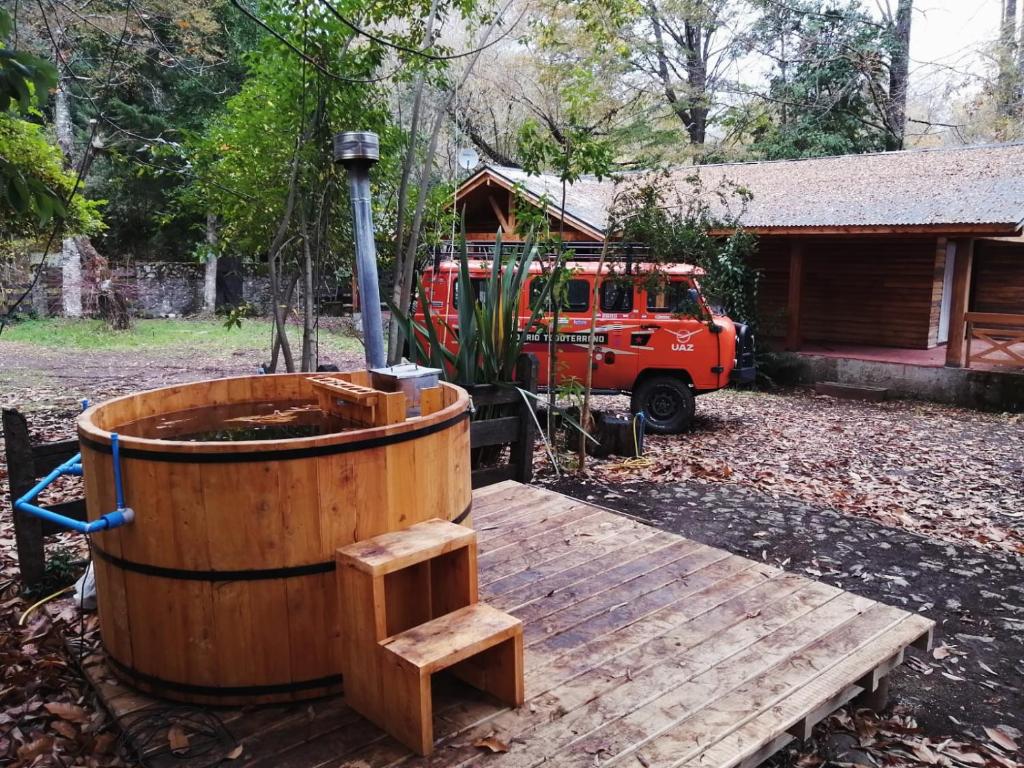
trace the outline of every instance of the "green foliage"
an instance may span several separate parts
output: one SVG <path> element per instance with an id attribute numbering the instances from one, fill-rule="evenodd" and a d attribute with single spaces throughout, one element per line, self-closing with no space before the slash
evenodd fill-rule
<path id="1" fill-rule="evenodd" d="M 97 108 L 102 102 L 104 118 L 100 118 L 99 131 L 105 147 L 90 167 L 88 194 L 106 199 L 108 229 L 98 247 L 111 253 L 133 253 L 145 258 L 180 259 L 192 250 L 193 243 L 203 238 L 205 210 L 177 204 L 178 196 L 192 182 L 193 170 L 182 158 L 181 146 L 221 111 L 225 100 L 238 91 L 245 74 L 244 55 L 258 45 L 261 35 L 225 0 L 145 0 L 144 26 L 136 15 L 129 16 L 129 40 L 117 50 L 119 27 L 113 36 L 92 25 L 72 19 L 68 26 L 74 42 L 70 60 L 76 73 L 92 81 L 74 80 L 73 118 L 79 135 L 90 119 L 98 118 Z M 123 3 L 96 0 L 80 13 L 105 13 L 121 22 Z M 101 103 L 98 89 L 112 60 L 116 62 L 112 83 Z"/>
<path id="2" fill-rule="evenodd" d="M 45 567 L 42 581 L 32 594 L 40 594 L 45 595 L 73 584 L 82 574 L 86 562 L 79 551 L 61 542 L 57 542 L 47 547 Z"/>
<path id="3" fill-rule="evenodd" d="M 392 311 L 406 329 L 406 337 L 413 340 L 413 357 L 417 362 L 442 369 L 448 381 L 464 385 L 509 383 L 515 381 L 515 367 L 526 343 L 522 332 L 535 327 L 547 301 L 550 284 L 546 285 L 535 308 L 523 324 L 520 319 L 521 299 L 538 250 L 532 237 L 513 247 L 503 247 L 499 231 L 496 241 L 491 273 L 476 289 L 470 277 L 468 253 L 465 238 L 460 237 L 460 268 L 457 293 L 457 329 L 447 325 L 448 332 L 458 339 L 458 350 L 453 353 L 442 345 L 438 329 L 442 321 L 432 316 L 429 302 L 423 301 L 424 323 L 420 323 L 394 306 Z M 419 296 L 426 296 L 421 280 L 417 287 Z"/>
<path id="4" fill-rule="evenodd" d="M 26 113 L 35 105 L 43 104 L 50 89 L 56 86 L 58 72 L 52 64 L 30 53 L 9 49 L 0 42 L 0 112 L 6 112 L 14 106 L 22 113 Z M 0 9 L 0 40 L 8 39 L 12 31 L 11 17 L 6 10 Z"/>
<path id="5" fill-rule="evenodd" d="M 857 0 L 802 0 L 786 7 L 763 1 L 764 11 L 753 34 L 790 41 L 787 70 L 774 74 L 766 101 L 730 110 L 723 122 L 731 132 L 746 134 L 752 141 L 750 150 L 763 159 L 802 158 L 879 151 L 886 149 L 885 119 L 878 111 L 887 90 L 887 51 L 891 44 L 884 29 L 870 19 Z"/>
<path id="6" fill-rule="evenodd" d="M 249 302 L 244 302 L 239 305 L 232 307 L 225 313 L 224 318 L 223 327 L 229 330 L 242 328 L 242 323 L 243 319 L 257 315 L 255 308 Z"/>
<path id="7" fill-rule="evenodd" d="M 699 266 L 706 272 L 700 281 L 703 293 L 731 319 L 747 323 L 757 330 L 757 273 L 750 265 L 750 258 L 756 251 L 756 237 L 738 225 L 743 209 L 750 196 L 746 190 L 726 182 L 713 189 L 706 189 L 695 174 L 687 179 L 691 189 L 685 196 L 680 191 L 670 201 L 665 190 L 674 187 L 655 178 L 628 189 L 619 197 L 614 217 L 622 223 L 622 241 L 647 245 L 652 266 L 644 278 L 654 284 L 667 280 L 661 265 L 683 263 Z"/>
<path id="8" fill-rule="evenodd" d="M 96 203 L 88 203 L 78 197 L 68 206 L 65 202 L 71 195 L 76 178 L 63 169 L 61 152 L 52 145 L 40 126 L 32 121 L 40 118 L 35 106 L 44 104 L 49 90 L 57 84 L 57 70 L 48 62 L 27 52 L 10 49 L 0 42 L 0 237 L 32 236 L 55 220 L 64 223 L 67 229 L 78 232 L 94 232 L 100 225 Z M 11 32 L 11 19 L 7 11 L 0 9 L 0 40 L 7 38 Z"/>
<path id="9" fill-rule="evenodd" d="M 76 195 L 67 206 L 63 201 L 69 197 L 75 184 L 75 176 L 64 169 L 61 151 L 50 142 L 42 127 L 8 112 L 0 114 L 0 237 L 29 237 L 37 234 L 55 220 L 61 222 L 67 231 L 77 233 L 94 233 L 102 228 L 100 213 L 101 201 L 89 200 Z"/>
<path id="10" fill-rule="evenodd" d="M 379 133 L 382 158 L 374 169 L 377 231 L 388 232 L 393 211 L 388 208 L 403 140 L 380 84 L 345 83 L 324 75 L 272 38 L 266 38 L 248 60 L 245 83 L 201 134 L 192 135 L 184 150 L 197 180 L 182 196 L 183 205 L 216 213 L 222 225 L 221 236 L 225 248 L 251 258 L 265 252 L 279 224 L 288 194 L 290 171 L 299 134 L 305 134 L 300 151 L 300 197 L 312 217 L 318 216 L 322 197 L 328 209 L 328 249 L 337 262 L 324 268 L 334 270 L 351 259 L 352 241 L 344 170 L 333 163 L 331 137 L 339 131 L 360 129 Z M 260 13 L 300 49 L 305 49 L 333 71 L 354 79 L 372 78 L 384 60 L 384 49 L 377 44 L 350 45 L 352 31 L 314 1 L 289 6 L 275 1 L 264 4 Z M 370 23 L 389 9 L 396 14 L 410 14 L 412 2 L 358 4 L 352 0 L 336 4 L 342 12 Z M 443 202 L 432 197 L 433 222 L 443 220 Z M 297 235 L 297 223 L 288 230 L 289 240 Z M 415 46 L 414 35 L 401 40 Z M 285 254 L 296 255 L 297 247 Z"/>

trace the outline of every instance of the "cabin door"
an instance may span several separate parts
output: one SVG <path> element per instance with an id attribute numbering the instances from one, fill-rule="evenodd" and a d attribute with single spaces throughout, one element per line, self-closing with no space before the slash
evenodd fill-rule
<path id="1" fill-rule="evenodd" d="M 947 343 L 949 336 L 953 279 L 956 256 L 956 242 L 948 242 L 946 246 L 946 258 L 944 270 L 943 284 L 937 341 L 940 344 Z"/>

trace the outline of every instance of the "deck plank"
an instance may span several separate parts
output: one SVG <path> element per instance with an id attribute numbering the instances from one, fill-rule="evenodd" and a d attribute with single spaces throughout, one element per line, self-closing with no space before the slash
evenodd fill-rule
<path id="1" fill-rule="evenodd" d="M 722 693 L 718 688 L 712 702 L 681 718 L 644 745 L 641 752 L 651 766 L 677 765 L 700 754 L 708 744 L 725 738 L 754 713 L 776 706 L 789 690 L 805 684 L 826 668 L 878 640 L 885 641 L 885 634 L 905 619 L 905 612 L 859 598 L 871 606 L 853 619 L 764 670 Z M 871 653 L 878 653 L 876 643 Z"/>
<path id="2" fill-rule="evenodd" d="M 351 711 L 341 697 L 290 706 L 215 710 L 244 748 L 238 768 L 333 768 L 342 766 L 448 768 L 479 765 L 525 768 L 546 764 L 580 768 L 606 764 L 696 768 L 746 768 L 785 744 L 798 723 L 803 728 L 861 690 L 857 683 L 884 673 L 932 628 L 928 620 L 776 568 L 661 531 L 570 497 L 508 481 L 474 491 L 473 526 L 478 532 L 480 599 L 525 621 L 527 705 L 514 711 L 452 679 L 438 678 L 434 703 L 436 748 L 433 758 L 416 758 L 392 738 Z M 117 720 L 159 703 L 114 680 L 100 653 L 88 669 L 89 680 Z M 490 755 L 473 746 L 473 741 L 493 734 L 510 745 L 509 753 Z"/>
<path id="3" fill-rule="evenodd" d="M 544 725 L 531 734 L 527 746 L 494 763 L 505 766 L 533 766 L 543 761 L 544 745 L 559 752 L 559 766 L 590 766 L 626 751 L 672 725 L 681 714 L 714 698 L 719 686 L 728 684 L 730 680 L 756 674 L 799 647 L 808 632 L 822 625 L 833 626 L 856 614 L 857 606 L 825 591 L 809 589 L 796 594 L 795 598 L 777 603 L 776 611 L 765 617 L 766 610 L 686 651 L 684 655 L 671 657 L 668 664 L 654 666 L 590 700 L 558 720 Z"/>

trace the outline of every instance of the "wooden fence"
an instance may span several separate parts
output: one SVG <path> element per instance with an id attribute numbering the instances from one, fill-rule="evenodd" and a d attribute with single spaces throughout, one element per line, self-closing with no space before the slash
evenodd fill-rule
<path id="1" fill-rule="evenodd" d="M 497 405 L 505 415 L 487 419 L 473 418 L 470 440 L 474 456 L 474 468 L 472 472 L 472 485 L 473 489 L 510 479 L 528 484 L 532 479 L 533 446 L 536 433 L 534 401 L 520 393 L 519 388 L 536 394 L 539 362 L 535 355 L 523 355 L 518 361 L 516 386 L 479 385 L 466 388 L 472 398 L 474 408 L 478 411 Z M 492 466 L 477 467 L 482 449 L 503 447 L 509 446 L 508 461 Z"/>
<path id="2" fill-rule="evenodd" d="M 75 439 L 32 445 L 28 425 L 22 413 L 12 409 L 3 409 L 2 421 L 8 471 L 8 480 L 19 564 L 24 585 L 31 589 L 43 581 L 45 572 L 44 542 L 46 537 L 63 530 L 54 524 L 24 513 L 13 510 L 13 502 L 31 489 L 37 481 L 79 452 L 79 441 Z M 80 498 L 53 505 L 39 504 L 44 508 L 80 520 L 86 520 L 85 500 Z"/>
<path id="3" fill-rule="evenodd" d="M 967 327 L 966 350 L 966 360 L 968 368 L 975 364 L 1024 368 L 1024 314 L 967 312 L 965 318 Z"/>

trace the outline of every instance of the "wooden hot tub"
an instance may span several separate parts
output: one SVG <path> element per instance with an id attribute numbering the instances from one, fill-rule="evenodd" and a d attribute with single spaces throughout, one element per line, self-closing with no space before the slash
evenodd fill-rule
<path id="1" fill-rule="evenodd" d="M 158 389 L 111 400 L 87 409 L 78 420 L 89 520 L 116 508 L 111 432 L 118 433 L 126 505 L 136 512 L 132 524 L 91 535 L 103 643 L 118 673 L 139 688 L 168 698 L 197 703 L 229 704 L 297 700 L 340 691 L 339 639 L 346 629 L 337 620 L 334 554 L 337 547 L 434 517 L 467 523 L 471 504 L 468 397 L 462 389 L 443 383 L 433 394 L 434 411 L 385 426 L 323 425 L 309 373 L 221 379 Z M 267 427 L 258 440 L 240 429 L 254 423 Z M 229 440 L 215 429 L 228 426 Z"/>

